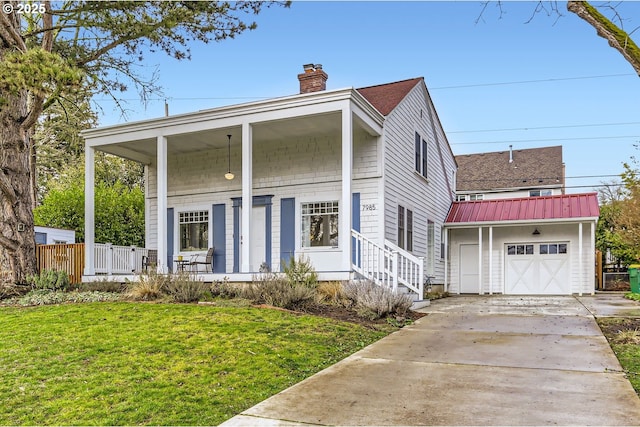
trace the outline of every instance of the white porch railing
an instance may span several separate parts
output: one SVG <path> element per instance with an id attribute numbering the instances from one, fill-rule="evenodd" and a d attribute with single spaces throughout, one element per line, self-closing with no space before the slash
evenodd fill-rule
<path id="1" fill-rule="evenodd" d="M 423 258 L 414 256 L 408 252 L 385 240 L 386 245 L 382 246 L 368 239 L 356 231 L 352 229 L 354 252 L 352 256 L 352 268 L 362 276 L 382 286 L 388 287 L 395 292 L 400 284 L 417 294 L 419 299 L 423 299 L 424 277 L 424 271 Z"/>
<path id="2" fill-rule="evenodd" d="M 389 288 L 396 292 L 398 285 L 398 277 L 397 273 L 398 257 L 396 253 L 368 239 L 358 232 L 352 229 L 352 237 L 356 242 L 352 242 L 354 251 L 352 255 L 352 267 L 357 273 L 379 285 Z"/>
<path id="3" fill-rule="evenodd" d="M 98 274 L 136 274 L 142 272 L 142 257 L 148 255 L 148 249 L 132 246 L 118 246 L 110 244 L 105 244 L 95 243 L 94 255 L 95 271 Z"/>
<path id="4" fill-rule="evenodd" d="M 397 266 L 398 282 L 418 294 L 420 299 L 422 299 L 425 279 L 424 272 L 424 257 L 417 257 L 399 247 L 387 240 L 385 240 L 385 248 L 392 251 L 397 254 Z"/>

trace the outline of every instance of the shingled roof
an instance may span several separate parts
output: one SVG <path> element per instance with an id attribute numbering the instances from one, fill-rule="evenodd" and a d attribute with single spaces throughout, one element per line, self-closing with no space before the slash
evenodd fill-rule
<path id="1" fill-rule="evenodd" d="M 423 78 L 414 78 L 406 80 L 390 83 L 367 87 L 356 89 L 359 93 L 367 99 L 379 112 L 385 116 L 389 114 L 405 97 L 418 83 L 423 82 Z"/>
<path id="2" fill-rule="evenodd" d="M 562 146 L 547 147 L 513 150 L 511 155 L 510 150 L 495 152 L 462 155 L 454 156 L 458 165 L 457 180 L 457 191 L 484 191 L 544 187 L 564 187 L 564 164 L 562 158 Z M 512 162 L 509 161 L 512 154 Z"/>

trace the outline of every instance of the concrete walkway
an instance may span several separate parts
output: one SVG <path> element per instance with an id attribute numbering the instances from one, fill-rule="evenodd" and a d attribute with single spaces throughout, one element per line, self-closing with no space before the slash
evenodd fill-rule
<path id="1" fill-rule="evenodd" d="M 640 402 L 595 321 L 594 316 L 640 316 L 640 304 L 624 299 L 621 294 L 598 296 L 572 297 L 456 296 L 432 302 L 431 306 L 419 310 L 429 314 L 412 325 L 396 332 L 338 363 L 247 410 L 222 424 L 229 426 L 356 425 L 640 425 Z"/>

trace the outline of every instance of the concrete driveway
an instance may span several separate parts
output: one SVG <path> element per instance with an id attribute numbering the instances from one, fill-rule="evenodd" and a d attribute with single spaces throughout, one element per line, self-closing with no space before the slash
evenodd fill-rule
<path id="1" fill-rule="evenodd" d="M 247 410 L 226 422 L 223 426 L 346 425 L 640 425 L 640 402 L 595 321 L 594 315 L 640 315 L 640 304 L 625 299 L 619 294 L 572 297 L 455 296 L 436 301 L 421 311 L 429 314 L 412 325 L 398 331 L 342 361 Z"/>

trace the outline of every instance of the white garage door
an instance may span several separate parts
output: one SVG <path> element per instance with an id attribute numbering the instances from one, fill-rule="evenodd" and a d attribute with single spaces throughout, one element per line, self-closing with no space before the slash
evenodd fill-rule
<path id="1" fill-rule="evenodd" d="M 505 244 L 505 294 L 531 294 L 554 295 L 564 295 L 571 294 L 569 279 L 569 259 L 567 242 L 553 242 L 547 243 Z"/>

